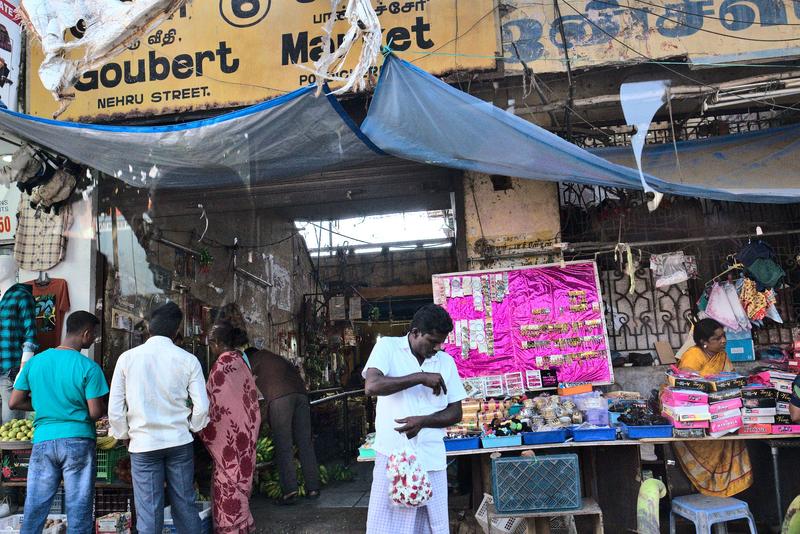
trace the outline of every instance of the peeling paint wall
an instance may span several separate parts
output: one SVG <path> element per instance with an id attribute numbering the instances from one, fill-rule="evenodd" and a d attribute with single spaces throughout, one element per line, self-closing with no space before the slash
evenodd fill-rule
<path id="1" fill-rule="evenodd" d="M 468 266 L 470 270 L 498 267 L 508 267 L 549 263 L 553 261 L 554 250 L 552 246 L 560 241 L 560 222 L 557 184 L 553 183 L 488 175 L 468 172 L 464 177 L 464 207 Z"/>

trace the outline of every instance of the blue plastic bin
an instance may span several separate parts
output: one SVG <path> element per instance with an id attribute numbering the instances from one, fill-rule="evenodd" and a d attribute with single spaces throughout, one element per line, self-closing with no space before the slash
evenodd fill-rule
<path id="1" fill-rule="evenodd" d="M 555 430 L 535 432 L 526 432 L 522 433 L 523 445 L 531 445 L 553 443 L 564 443 L 568 438 L 568 433 L 567 429 L 558 429 L 560 430 Z"/>
<path id="2" fill-rule="evenodd" d="M 572 434 L 575 442 L 604 441 L 612 441 L 616 440 L 616 428 L 612 427 L 604 428 L 605 427 L 586 429 L 580 429 L 576 427 L 572 427 Z"/>
<path id="3" fill-rule="evenodd" d="M 494 502 L 497 511 L 502 513 L 517 512 L 540 512 L 578 509 L 582 506 L 579 463 L 577 454 L 561 454 L 559 455 L 540 455 L 533 457 L 505 457 L 492 460 L 492 486 Z"/>
<path id="4" fill-rule="evenodd" d="M 672 437 L 673 433 L 673 426 L 671 425 L 630 426 L 621 422 L 620 426 L 622 433 L 626 439 L 659 438 Z"/>
<path id="5" fill-rule="evenodd" d="M 446 451 L 458 451 L 478 449 L 480 448 L 480 437 L 467 437 L 465 438 L 445 438 L 444 440 Z"/>
<path id="6" fill-rule="evenodd" d="M 500 437 L 490 436 L 485 436 L 481 438 L 482 447 L 485 449 L 491 448 L 519 446 L 522 444 L 522 435 L 514 435 L 512 436 L 504 436 Z"/>

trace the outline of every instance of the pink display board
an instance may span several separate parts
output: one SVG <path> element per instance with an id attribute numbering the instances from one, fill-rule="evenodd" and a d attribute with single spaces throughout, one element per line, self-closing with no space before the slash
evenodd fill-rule
<path id="1" fill-rule="evenodd" d="M 509 270 L 480 271 L 437 275 L 433 277 L 434 301 L 447 309 L 454 322 L 454 328 L 443 348 L 454 357 L 461 377 L 473 387 L 481 388 L 486 395 L 517 394 L 522 391 L 554 387 L 559 383 L 590 382 L 597 385 L 612 383 L 613 376 L 596 264 L 592 262 L 568 262 L 564 264 L 539 266 Z"/>

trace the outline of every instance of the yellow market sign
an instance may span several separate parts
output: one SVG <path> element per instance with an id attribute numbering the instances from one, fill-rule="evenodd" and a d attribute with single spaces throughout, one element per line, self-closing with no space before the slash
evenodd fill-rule
<path id="1" fill-rule="evenodd" d="M 76 99 L 59 119 L 91 122 L 248 105 L 278 96 L 314 82 L 314 75 L 308 70 L 324 51 L 322 28 L 331 15 L 329 0 L 195 0 L 156 30 L 99 70 L 86 73 L 75 87 Z M 456 70 L 494 70 L 499 47 L 497 12 L 494 0 L 470 0 L 467 9 L 450 0 L 426 0 L 404 1 L 373 0 L 383 31 L 384 40 L 403 58 L 434 74 L 441 74 Z M 49 118 L 58 109 L 54 99 L 42 86 L 36 73 L 43 57 L 40 48 L 33 42 L 29 56 L 28 113 Z M 334 44 L 342 39 L 349 25 L 341 20 L 334 27 Z M 343 70 L 345 76 L 354 63 L 354 58 Z M 350 57 L 357 58 L 358 50 L 353 50 Z M 334 15 L 342 19 L 344 11 Z"/>
<path id="2" fill-rule="evenodd" d="M 800 0 L 559 0 L 560 19 L 551 1 L 507 0 L 501 27 L 506 70 L 519 73 L 527 66 L 535 73 L 564 72 L 566 67 L 561 31 L 563 26 L 572 69 L 589 68 L 604 65 L 684 58 L 696 65 L 715 65 L 744 62 L 763 62 L 800 56 Z"/>

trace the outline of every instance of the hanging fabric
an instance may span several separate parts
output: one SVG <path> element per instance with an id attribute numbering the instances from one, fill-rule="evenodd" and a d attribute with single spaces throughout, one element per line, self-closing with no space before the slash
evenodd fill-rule
<path id="1" fill-rule="evenodd" d="M 739 324 L 726 293 L 724 289 L 717 282 L 712 287 L 705 313 L 710 317 L 716 320 L 725 327 L 731 330 L 739 330 Z"/>
<path id="2" fill-rule="evenodd" d="M 749 331 L 752 327 L 746 312 L 740 301 L 739 296 L 734 285 L 727 282 L 724 286 L 724 290 L 732 311 L 739 326 L 734 330 L 744 330 Z"/>
<path id="3" fill-rule="evenodd" d="M 685 263 L 686 259 L 682 251 L 651 256 L 651 270 L 655 264 L 654 274 L 656 275 L 655 287 L 661 288 L 687 281 L 689 278 Z"/>

